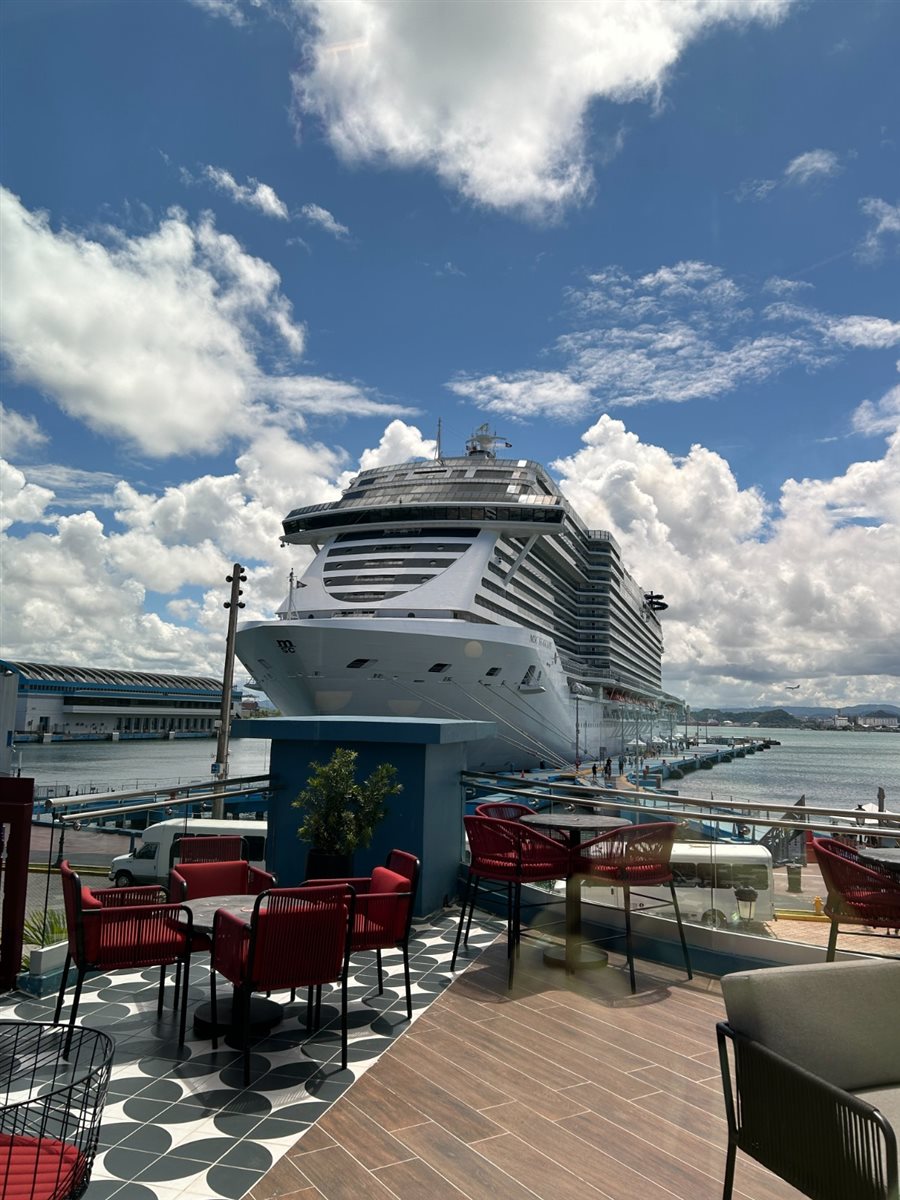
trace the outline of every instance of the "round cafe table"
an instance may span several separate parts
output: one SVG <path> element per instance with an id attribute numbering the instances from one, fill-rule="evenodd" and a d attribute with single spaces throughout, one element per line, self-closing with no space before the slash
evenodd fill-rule
<path id="1" fill-rule="evenodd" d="M 861 859 L 870 861 L 883 867 L 892 873 L 900 876 L 900 847 L 887 847 L 883 848 L 868 847 L 859 849 L 857 851 Z"/>
<path id="2" fill-rule="evenodd" d="M 570 873 L 566 881 L 565 912 L 565 945 L 548 947 L 544 952 L 544 961 L 547 965 L 571 971 L 607 966 L 608 955 L 599 948 L 583 943 L 581 915 L 581 884 L 578 876 Z M 522 823 L 540 829 L 562 831 L 566 834 L 571 848 L 576 848 L 587 834 L 597 834 L 632 824 L 626 819 L 590 813 L 536 813 L 524 815 L 521 819 Z"/>
<path id="3" fill-rule="evenodd" d="M 221 909 L 235 915 L 249 925 L 257 897 L 253 895 L 221 895 L 182 901 L 193 913 L 194 933 L 212 936 L 215 913 Z M 283 1020 L 283 1006 L 267 998 L 254 994 L 250 1001 L 250 1034 L 255 1037 L 262 1036 Z M 224 1034 L 227 1044 L 242 1047 L 244 1043 L 242 1032 L 233 1028 L 232 998 L 219 996 L 217 1003 L 216 1033 Z M 211 1005 L 208 1000 L 197 1007 L 194 1014 L 193 1028 L 197 1037 L 210 1038 L 213 1031 Z"/>

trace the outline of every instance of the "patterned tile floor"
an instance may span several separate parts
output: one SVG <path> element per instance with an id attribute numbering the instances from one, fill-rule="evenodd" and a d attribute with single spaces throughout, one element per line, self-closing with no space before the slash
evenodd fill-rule
<path id="1" fill-rule="evenodd" d="M 88 979 L 79 1009 L 79 1023 L 106 1030 L 116 1041 L 115 1062 L 101 1130 L 100 1147 L 85 1200 L 218 1200 L 242 1197 L 324 1112 L 407 1028 L 401 954 L 384 954 L 385 992 L 379 996 L 373 955 L 357 955 L 351 960 L 349 1064 L 341 1071 L 339 1007 L 323 993 L 321 1029 L 307 1040 L 305 1029 L 305 994 L 292 1004 L 288 992 L 272 998 L 287 1004 L 285 1019 L 252 1047 L 250 1086 L 243 1088 L 240 1053 L 220 1043 L 216 1052 L 189 1029 L 185 1046 L 179 1051 L 175 1016 L 168 1006 L 161 1021 L 156 1018 L 158 969 Z M 410 949 L 414 1021 L 451 982 L 449 965 L 457 925 L 454 913 L 415 929 Z M 55 1000 L 27 998 L 16 992 L 0 1000 L 0 1017 L 51 1021 Z M 208 962 L 200 956 L 192 968 L 190 1006 L 208 1000 Z M 472 927 L 469 958 L 495 938 L 496 930 Z M 167 989 L 167 1005 L 172 999 L 171 981 Z"/>

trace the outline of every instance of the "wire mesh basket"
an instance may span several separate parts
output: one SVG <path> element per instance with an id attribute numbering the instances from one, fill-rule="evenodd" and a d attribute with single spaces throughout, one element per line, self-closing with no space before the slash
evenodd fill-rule
<path id="1" fill-rule="evenodd" d="M 70 1200 L 82 1195 L 89 1183 L 110 1076 L 114 1047 L 111 1037 L 99 1031 L 85 1028 L 74 1029 L 68 1056 L 64 1055 L 66 1028 L 32 1022 L 0 1021 L 0 1200 Z"/>

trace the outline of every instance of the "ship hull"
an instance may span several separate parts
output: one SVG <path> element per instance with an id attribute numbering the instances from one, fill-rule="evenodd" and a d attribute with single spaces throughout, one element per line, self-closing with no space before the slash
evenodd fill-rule
<path id="1" fill-rule="evenodd" d="M 527 629 L 446 619 L 314 619 L 246 622 L 237 633 L 236 652 L 247 669 L 284 715 L 394 716 L 494 721 L 498 736 L 471 744 L 469 769 L 498 769 L 572 762 L 576 757 L 595 758 L 606 752 L 601 698 L 572 695 L 553 640 Z"/>

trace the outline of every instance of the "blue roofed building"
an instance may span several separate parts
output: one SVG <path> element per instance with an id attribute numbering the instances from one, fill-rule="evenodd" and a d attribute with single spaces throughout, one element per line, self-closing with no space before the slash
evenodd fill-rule
<path id="1" fill-rule="evenodd" d="M 15 661 L 0 659 L 0 671 L 19 676 L 13 735 L 15 742 L 34 741 L 168 739 L 207 737 L 215 735 L 221 707 L 222 680 L 208 677 Z M 239 713 L 243 690 L 232 688 L 232 713 Z"/>

